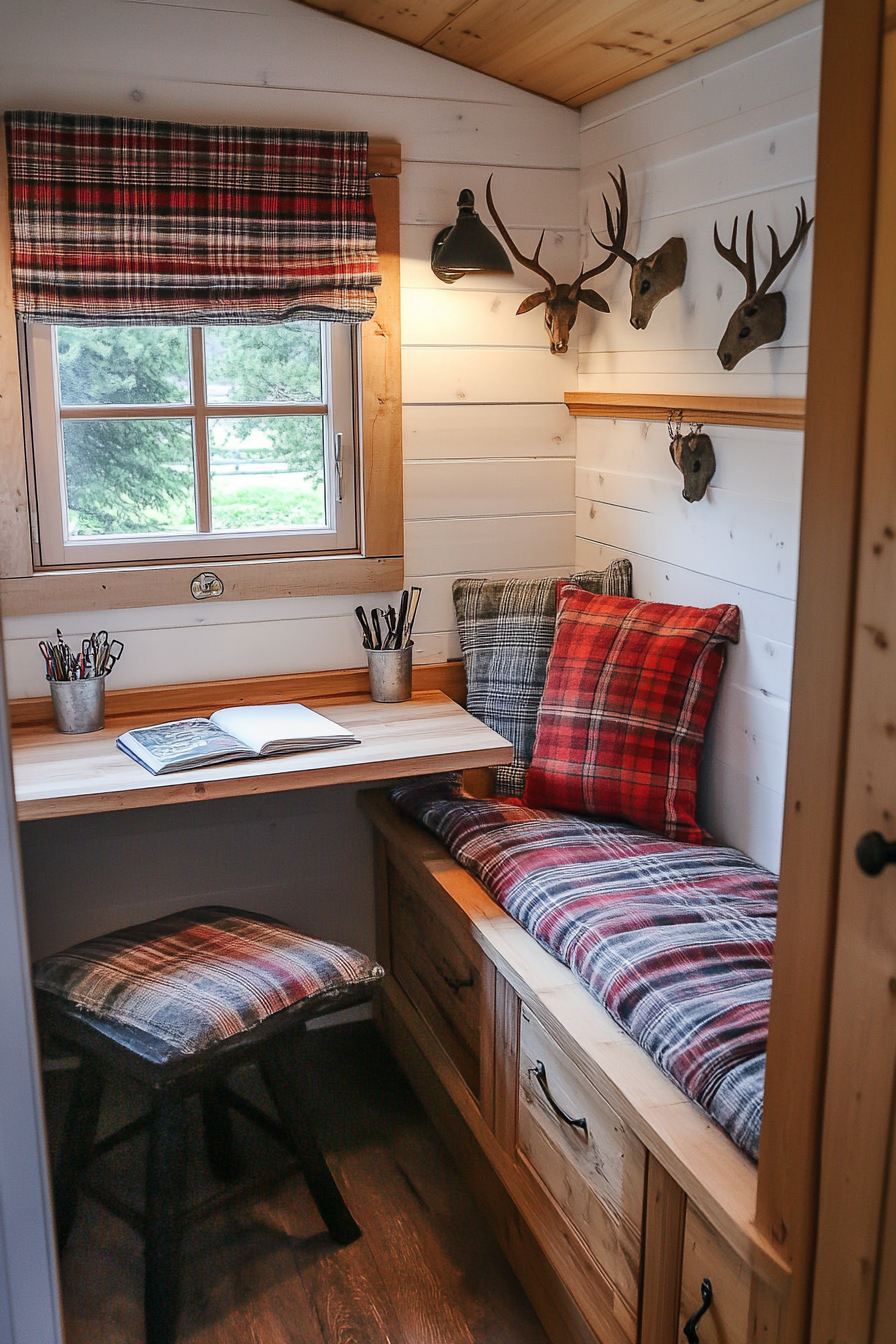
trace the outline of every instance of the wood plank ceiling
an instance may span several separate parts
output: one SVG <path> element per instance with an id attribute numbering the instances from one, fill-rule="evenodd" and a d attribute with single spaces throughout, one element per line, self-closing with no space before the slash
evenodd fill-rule
<path id="1" fill-rule="evenodd" d="M 313 7 L 570 106 L 574 108 L 799 7 L 807 0 L 453 0 L 303 0 Z"/>

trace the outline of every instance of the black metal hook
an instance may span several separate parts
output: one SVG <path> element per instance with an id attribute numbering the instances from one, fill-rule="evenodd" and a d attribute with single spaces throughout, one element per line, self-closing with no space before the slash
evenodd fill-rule
<path id="1" fill-rule="evenodd" d="M 699 1337 L 697 1331 L 697 1326 L 700 1320 L 712 1304 L 713 1297 L 712 1284 L 708 1278 L 704 1278 L 701 1285 L 702 1305 L 690 1317 L 684 1325 L 684 1335 L 689 1344 L 699 1344 Z"/>

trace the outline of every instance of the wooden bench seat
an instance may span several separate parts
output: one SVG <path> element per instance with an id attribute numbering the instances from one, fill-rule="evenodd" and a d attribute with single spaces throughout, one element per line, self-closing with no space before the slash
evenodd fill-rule
<path id="1" fill-rule="evenodd" d="M 493 901 L 480 882 L 453 860 L 439 841 L 399 814 L 382 791 L 362 794 L 362 805 L 375 827 L 377 848 L 378 956 L 387 970 L 380 1017 L 386 1037 L 487 1207 L 501 1240 L 555 1341 L 667 1344 L 680 1337 L 681 1321 L 700 1305 L 701 1278 L 714 1279 L 715 1302 L 699 1328 L 701 1341 L 775 1340 L 780 1309 L 789 1287 L 789 1269 L 775 1247 L 755 1226 L 757 1168 L 622 1030 L 574 977 Z M 539 1270 L 508 1218 L 502 1197 L 506 1195 L 546 1262 Z M 501 1189 L 484 1189 L 483 1158 Z"/>

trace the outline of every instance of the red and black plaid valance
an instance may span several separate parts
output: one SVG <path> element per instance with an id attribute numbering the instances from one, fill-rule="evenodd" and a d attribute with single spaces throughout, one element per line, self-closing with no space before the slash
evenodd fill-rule
<path id="1" fill-rule="evenodd" d="M 6 113 L 9 166 L 13 283 L 16 311 L 24 320 L 72 324 L 248 324 L 300 319 L 361 322 L 374 314 L 377 273 L 375 220 L 369 186 L 366 133 L 229 127 L 33 112 Z"/>

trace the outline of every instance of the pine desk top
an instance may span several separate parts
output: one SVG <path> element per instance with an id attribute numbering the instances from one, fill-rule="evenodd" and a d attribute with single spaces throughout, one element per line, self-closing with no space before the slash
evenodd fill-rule
<path id="1" fill-rule="evenodd" d="M 512 759 L 512 746 L 439 691 L 417 691 L 409 701 L 398 704 L 375 704 L 367 697 L 307 701 L 360 739 L 359 745 L 195 769 L 172 775 L 154 776 L 116 747 L 115 738 L 126 730 L 184 715 L 137 715 L 118 718 L 97 734 L 63 735 L 50 724 L 14 729 L 11 737 L 18 820 L 30 820 L 349 783 L 364 783 L 441 771 L 469 769 L 507 763 Z"/>

